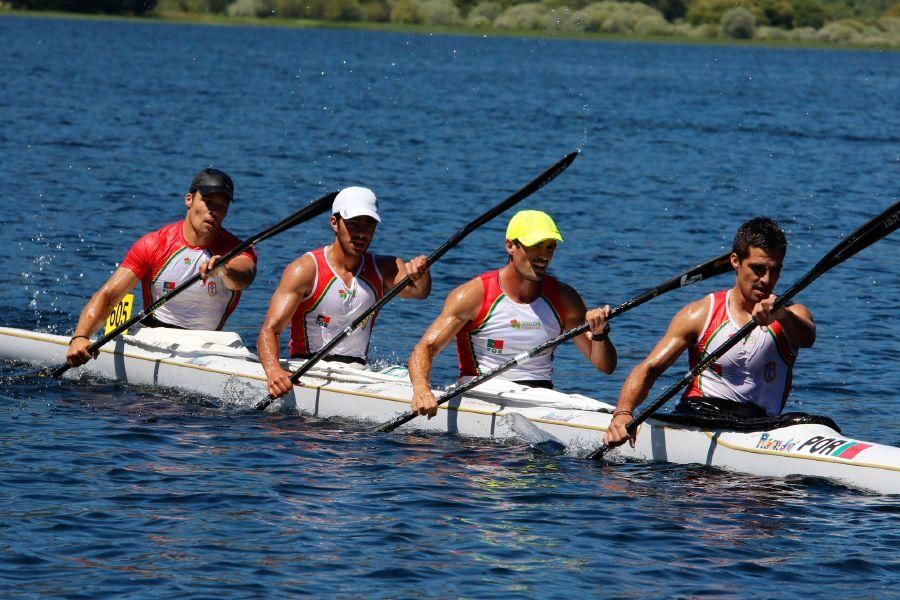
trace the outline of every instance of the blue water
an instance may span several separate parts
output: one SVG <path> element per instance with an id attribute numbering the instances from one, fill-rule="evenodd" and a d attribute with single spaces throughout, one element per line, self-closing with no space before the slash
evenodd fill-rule
<path id="1" fill-rule="evenodd" d="M 69 334 L 87 297 L 103 282 L 137 236 L 183 216 L 183 193 L 196 169 L 212 164 L 233 175 L 238 196 L 225 224 L 239 236 L 259 232 L 329 190 L 357 183 L 374 188 L 383 206 L 376 250 L 406 256 L 433 251 L 452 232 L 577 147 L 583 153 L 565 174 L 521 205 L 553 213 L 565 237 L 552 268 L 592 305 L 620 302 L 724 251 L 737 224 L 760 213 L 779 217 L 791 241 L 781 289 L 801 276 L 844 235 L 897 199 L 900 159 L 900 54 L 682 46 L 7 18 L 0 19 L 4 53 L 0 91 L 0 324 Z M 496 444 L 443 436 L 368 434 L 352 424 L 230 410 L 209 399 L 90 380 L 7 382 L 0 385 L 0 581 L 5 595 L 20 597 L 279 597 L 287 594 L 352 597 L 771 597 L 776 595 L 897 596 L 898 499 L 865 494 L 824 482 L 755 478 L 688 466 L 590 463 L 577 458 L 539 455 L 520 443 Z M 798 297 L 816 315 L 820 339 L 798 359 L 792 409 L 831 415 L 848 435 L 900 446 L 896 380 L 900 349 L 900 236 L 894 234 L 825 275 Z M 451 289 L 478 272 L 503 264 L 503 217 L 475 232 L 434 267 L 434 293 L 426 302 L 394 301 L 381 315 L 372 349 L 377 362 L 402 362 Z M 557 353 L 557 387 L 612 401 L 629 370 L 646 354 L 679 306 L 731 281 L 725 277 L 669 294 L 622 316 L 612 324 L 621 364 L 612 377 L 599 376 L 568 346 Z M 282 268 L 295 256 L 330 239 L 325 218 L 260 244 L 260 274 L 228 324 L 251 344 Z M 436 362 L 434 382 L 452 381 L 455 357 L 449 349 Z M 1 364 L 0 375 L 21 373 L 23 365 Z M 656 387 L 677 379 L 679 366 Z"/>

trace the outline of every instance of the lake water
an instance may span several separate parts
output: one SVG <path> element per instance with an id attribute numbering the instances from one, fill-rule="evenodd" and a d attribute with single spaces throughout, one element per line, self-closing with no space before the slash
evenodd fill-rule
<path id="1" fill-rule="evenodd" d="M 403 256 L 429 253 L 461 226 L 576 147 L 583 153 L 566 173 L 520 206 L 551 212 L 565 237 L 552 268 L 592 305 L 618 303 L 728 249 L 737 224 L 766 213 L 780 219 L 791 241 L 781 289 L 800 277 L 843 236 L 897 199 L 900 170 L 900 53 L 559 41 L 2 17 L 4 56 L 0 94 L 0 303 L 3 325 L 69 334 L 83 305 L 139 235 L 182 217 L 184 191 L 197 169 L 213 164 L 234 176 L 237 196 L 226 225 L 240 237 L 262 230 L 333 188 L 366 184 L 379 194 L 383 219 L 374 248 Z M 898 499 L 871 495 L 822 482 L 754 478 L 688 466 L 632 464 L 596 465 L 577 458 L 539 455 L 522 444 L 483 443 L 451 436 L 371 435 L 352 425 L 285 414 L 266 415 L 223 408 L 210 398 L 182 397 L 97 380 L 10 382 L 0 384 L 0 586 L 15 597 L 280 597 L 288 594 L 351 597 L 769 597 L 777 595 L 895 596 L 900 577 Z M 894 234 L 819 279 L 797 298 L 812 309 L 820 330 L 815 348 L 800 353 L 790 407 L 832 416 L 848 435 L 900 446 L 896 384 L 900 351 L 900 236 Z M 506 214 L 473 234 L 434 266 L 434 293 L 426 302 L 394 301 L 381 314 L 372 349 L 376 361 L 403 362 L 451 288 L 502 262 Z M 733 280 L 725 276 L 655 300 L 616 319 L 612 328 L 621 363 L 612 377 L 599 376 L 569 346 L 557 352 L 557 387 L 612 401 L 629 370 L 646 354 L 679 306 Z M 260 273 L 228 324 L 251 344 L 281 271 L 290 259 L 330 240 L 325 217 L 260 244 Z M 453 380 L 456 359 L 448 349 L 435 364 L 435 384 Z M 0 376 L 23 372 L 23 365 L 3 364 Z M 657 391 L 684 371 L 679 366 L 659 383 Z"/>

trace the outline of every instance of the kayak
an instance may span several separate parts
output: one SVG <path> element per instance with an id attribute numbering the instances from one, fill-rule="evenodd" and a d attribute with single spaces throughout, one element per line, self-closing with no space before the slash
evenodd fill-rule
<path id="1" fill-rule="evenodd" d="M 797 414 L 739 426 L 663 413 L 652 416 L 640 427 L 635 448 L 623 445 L 607 455 L 614 459 L 705 465 L 731 471 L 764 476 L 822 478 L 854 488 L 882 494 L 900 494 L 900 448 L 846 437 L 829 418 Z M 256 356 L 248 350 L 237 333 L 140 328 L 131 335 L 122 335 L 102 347 L 98 359 L 65 374 L 72 379 L 89 374 L 127 383 L 179 389 L 216 398 L 223 406 L 249 410 L 267 395 L 265 374 Z M 398 431 L 420 430 L 502 440 L 520 437 L 522 420 L 563 445 L 570 454 L 583 455 L 600 445 L 615 406 L 583 395 L 524 386 L 496 378 L 441 406 L 435 419 L 416 418 Z M 307 373 L 288 395 L 267 409 L 380 424 L 409 411 L 412 388 L 405 367 L 393 365 L 378 369 L 323 360 Z M 44 367 L 64 363 L 68 337 L 0 326 L 0 359 Z M 285 361 L 285 368 L 292 371 L 304 363 L 300 361 Z"/>

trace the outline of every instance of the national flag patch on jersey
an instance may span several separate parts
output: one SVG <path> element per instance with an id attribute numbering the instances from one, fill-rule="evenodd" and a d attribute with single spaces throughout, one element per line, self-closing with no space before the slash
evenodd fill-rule
<path id="1" fill-rule="evenodd" d="M 488 351 L 498 354 L 502 354 L 504 346 L 504 340 L 499 340 L 487 339 L 487 347 Z"/>
<path id="2" fill-rule="evenodd" d="M 341 299 L 342 300 L 346 299 L 347 295 L 347 294 L 346 290 L 342 289 L 338 289 L 338 294 Z"/>
<path id="3" fill-rule="evenodd" d="M 330 317 L 325 315 L 319 314 L 316 318 L 316 324 L 321 327 L 326 328 L 329 326 L 331 319 Z"/>
<path id="4" fill-rule="evenodd" d="M 166 292 L 170 292 L 172 291 L 177 287 L 176 282 L 172 281 L 167 281 L 163 283 L 163 288 Z"/>
<path id="5" fill-rule="evenodd" d="M 771 383 L 775 380 L 777 372 L 776 371 L 776 365 L 775 361 L 771 361 L 766 363 L 764 367 L 764 379 L 767 383 Z"/>
<path id="6" fill-rule="evenodd" d="M 183 259 L 184 263 L 186 266 L 190 266 L 192 263 L 192 258 L 190 257 L 184 257 Z"/>

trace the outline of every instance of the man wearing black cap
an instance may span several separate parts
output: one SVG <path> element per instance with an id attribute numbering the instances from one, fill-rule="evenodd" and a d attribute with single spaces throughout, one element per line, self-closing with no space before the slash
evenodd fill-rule
<path id="1" fill-rule="evenodd" d="M 147 306 L 199 271 L 202 282 L 182 292 L 141 322 L 145 325 L 193 329 L 220 330 L 238 302 L 241 291 L 253 281 L 256 271 L 256 253 L 251 249 L 237 256 L 224 265 L 216 265 L 217 260 L 241 242 L 221 226 L 233 197 L 234 187 L 231 178 L 219 169 L 205 168 L 195 176 L 184 199 L 187 210 L 184 220 L 167 225 L 142 237 L 132 246 L 119 267 L 108 280 L 92 297 L 83 309 L 69 345 L 67 360 L 73 367 L 83 364 L 92 358 L 87 349 L 91 342 L 89 335 L 98 329 L 126 293 L 141 283 L 144 305 Z"/>

